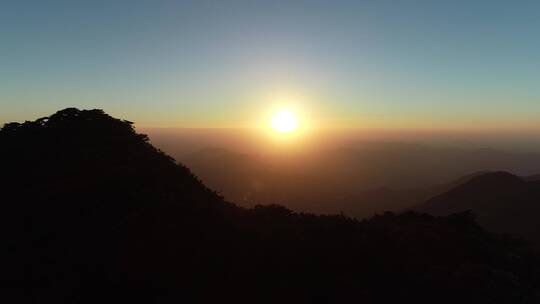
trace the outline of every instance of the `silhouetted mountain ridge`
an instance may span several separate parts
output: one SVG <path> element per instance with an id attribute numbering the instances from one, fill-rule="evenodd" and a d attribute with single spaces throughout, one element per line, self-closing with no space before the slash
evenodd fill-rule
<path id="1" fill-rule="evenodd" d="M 399 215 L 386 213 L 361 221 L 338 215 L 317 215 L 293 212 L 282 206 L 273 205 L 244 209 L 227 202 L 200 182 L 189 170 L 149 144 L 147 136 L 135 133 L 130 122 L 114 119 L 100 110 L 80 110 L 71 108 L 32 122 L 6 124 L 0 131 L 0 151 L 2 207 L 0 226 L 7 249 L 2 253 L 3 270 L 0 276 L 3 294 L 12 294 L 22 301 L 34 303 L 66 302 L 71 303 L 94 303 L 102 301 L 141 303 L 198 302 L 279 303 L 391 303 L 404 300 L 419 303 L 451 303 L 460 302 L 491 303 L 537 303 L 539 284 L 538 256 L 523 242 L 487 232 L 477 225 L 472 214 L 466 212 L 441 218 L 410 212 Z"/>
<path id="2" fill-rule="evenodd" d="M 466 183 L 459 186 L 451 191 L 466 191 L 471 188 L 476 188 L 495 187 L 499 186 L 504 188 L 508 188 L 519 187 L 527 184 L 519 177 L 507 172 L 500 171 L 498 172 L 492 172 L 480 175 L 473 178 Z"/>
<path id="3" fill-rule="evenodd" d="M 536 175 L 532 175 L 524 177 L 525 180 L 528 181 L 540 181 L 540 174 L 534 174 Z"/>
<path id="4" fill-rule="evenodd" d="M 493 172 L 476 177 L 467 182 L 429 200 L 416 210 L 440 216 L 470 210 L 478 215 L 480 224 L 491 230 L 503 233 L 508 233 L 529 239 L 540 244 L 540 226 L 537 219 L 540 215 L 540 183 L 533 181 L 526 181 L 525 179 L 506 172 Z"/>

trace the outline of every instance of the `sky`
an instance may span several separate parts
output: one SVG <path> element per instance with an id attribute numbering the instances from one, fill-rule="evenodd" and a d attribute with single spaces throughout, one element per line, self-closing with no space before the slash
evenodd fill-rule
<path id="1" fill-rule="evenodd" d="M 182 127 L 193 128 L 246 127 L 258 125 L 268 113 L 279 107 L 291 107 L 314 126 L 349 128 L 385 128 L 466 129 L 477 128 L 540 129 L 540 1 L 202 1 L 54 1 L 5 1 L 0 2 L 0 122 L 29 120 L 48 115 L 65 107 L 100 108 L 115 116 L 128 119 L 146 127 Z"/>

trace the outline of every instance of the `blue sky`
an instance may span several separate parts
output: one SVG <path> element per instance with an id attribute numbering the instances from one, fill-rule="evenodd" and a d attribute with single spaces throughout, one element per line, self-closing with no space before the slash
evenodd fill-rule
<path id="1" fill-rule="evenodd" d="M 250 126 L 273 104 L 285 100 L 309 113 L 318 124 L 331 126 L 404 128 L 414 126 L 430 128 L 445 127 L 540 127 L 540 2 L 533 1 L 163 1 L 1 1 L 0 9 L 0 121 L 24 120 L 50 114 L 62 107 L 99 108 L 146 126 L 215 127 Z"/>

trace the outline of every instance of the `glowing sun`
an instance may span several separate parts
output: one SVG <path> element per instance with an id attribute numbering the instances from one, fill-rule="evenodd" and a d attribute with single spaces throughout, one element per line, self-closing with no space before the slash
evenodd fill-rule
<path id="1" fill-rule="evenodd" d="M 299 125 L 297 116 L 293 112 L 286 110 L 282 110 L 275 113 L 272 117 L 271 122 L 271 126 L 276 132 L 283 133 L 289 133 L 295 131 Z"/>

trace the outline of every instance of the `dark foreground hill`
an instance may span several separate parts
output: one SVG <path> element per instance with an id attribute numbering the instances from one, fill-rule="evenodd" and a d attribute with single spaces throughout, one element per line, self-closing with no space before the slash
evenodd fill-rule
<path id="1" fill-rule="evenodd" d="M 0 131 L 0 185 L 2 204 L 0 219 L 3 244 L 0 282 L 2 297 L 13 296 L 9 302 L 52 303 L 88 303 L 107 302 L 130 303 L 401 303 L 537 303 L 539 299 L 539 259 L 523 242 L 486 232 L 476 224 L 470 212 L 440 218 L 411 212 L 400 215 L 388 213 L 361 222 L 342 216 L 320 216 L 294 213 L 283 207 L 274 205 L 245 209 L 226 202 L 218 195 L 204 186 L 190 171 L 150 145 L 146 137 L 135 133 L 130 122 L 114 119 L 99 110 L 85 111 L 66 109 L 48 117 L 31 122 L 6 124 Z"/>
<path id="2" fill-rule="evenodd" d="M 418 211 L 425 212 L 438 216 L 442 216 L 469 210 L 478 215 L 480 224 L 490 230 L 502 233 L 509 233 L 535 242 L 540 245 L 540 182 L 533 177 L 521 178 L 506 172 L 495 172 L 479 176 L 443 194 L 434 197 L 418 208 Z"/>

